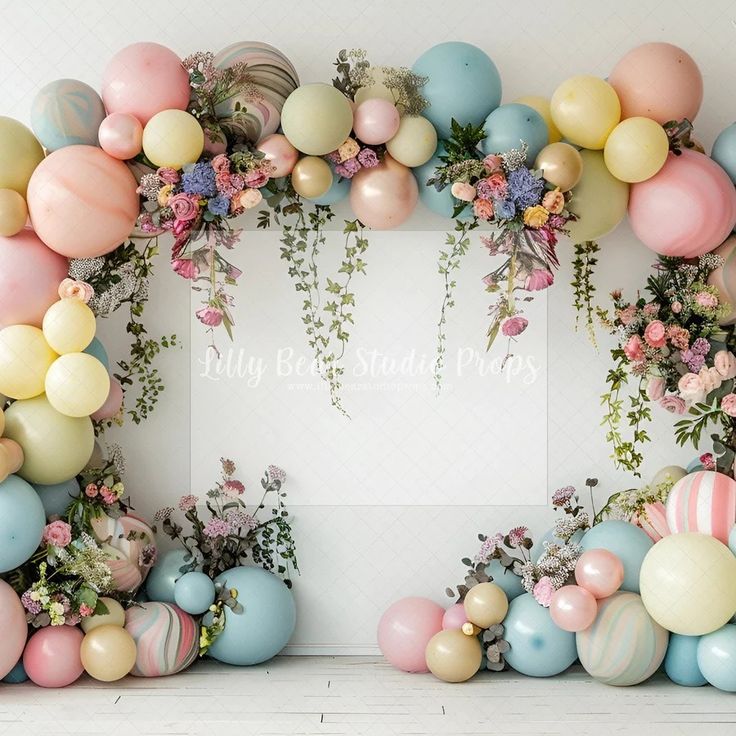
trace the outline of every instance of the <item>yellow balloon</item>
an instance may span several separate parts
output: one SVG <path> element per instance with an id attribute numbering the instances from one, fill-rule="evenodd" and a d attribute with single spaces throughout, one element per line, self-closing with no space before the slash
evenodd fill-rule
<path id="1" fill-rule="evenodd" d="M 469 590 L 464 599 L 464 607 L 468 621 L 484 629 L 502 622 L 508 611 L 508 599 L 503 589 L 491 582 L 476 584 Z"/>
<path id="2" fill-rule="evenodd" d="M 5 412 L 6 419 L 5 436 L 17 442 L 23 450 L 25 460 L 17 474 L 31 483 L 49 485 L 64 482 L 76 476 L 88 463 L 94 447 L 94 432 L 92 422 L 88 417 L 76 418 L 64 416 L 52 407 L 44 394 L 30 399 L 16 401 Z"/>
<path id="3" fill-rule="evenodd" d="M 640 594 L 645 607 L 654 620 L 669 631 L 682 635 L 695 636 L 707 634 L 721 628 L 736 612 L 736 558 L 729 548 L 713 537 L 704 534 L 688 532 L 665 536 L 650 549 L 643 561 L 640 572 Z"/>
<path id="4" fill-rule="evenodd" d="M 24 227 L 27 221 L 28 213 L 27 205 L 23 196 L 13 189 L 0 189 L 0 236 L 11 237 L 21 231 Z"/>
<path id="5" fill-rule="evenodd" d="M 12 325 L 0 330 L 0 392 L 14 399 L 28 399 L 43 393 L 45 376 L 53 361 L 58 357 L 48 344 L 42 331 L 36 327 L 27 325 Z"/>
<path id="6" fill-rule="evenodd" d="M 621 106 L 617 95 L 612 86 L 602 79 L 587 75 L 579 75 L 566 80 L 555 90 L 550 103 L 552 119 L 562 135 L 571 143 L 585 148 L 597 150 L 602 149 L 610 133 L 619 122 L 621 117 Z"/>
<path id="7" fill-rule="evenodd" d="M 477 673 L 481 666 L 483 654 L 481 646 L 477 637 L 473 635 L 468 636 L 458 629 L 451 629 L 438 632 L 429 640 L 425 653 L 427 666 L 432 673 L 441 680 L 454 683 L 467 681 Z"/>
<path id="8" fill-rule="evenodd" d="M 333 180 L 333 174 L 328 164 L 324 159 L 314 156 L 307 156 L 300 159 L 293 168 L 291 175 L 292 188 L 301 196 L 310 199 L 321 197 L 331 188 Z"/>
<path id="9" fill-rule="evenodd" d="M 98 359 L 88 354 L 79 352 L 65 354 L 56 359 L 47 371 L 45 382 L 45 391 L 50 404 L 60 413 L 70 417 L 80 417 L 89 416 L 99 409 L 107 398 L 110 388 L 110 380 L 108 371 Z"/>
<path id="10" fill-rule="evenodd" d="M 355 104 L 359 106 L 364 100 L 377 98 L 384 99 L 394 104 L 398 101 L 392 90 L 386 87 L 384 82 L 386 77 L 385 73 L 381 67 L 372 67 L 368 70 L 371 74 L 372 83 L 358 89 L 355 94 Z"/>
<path id="11" fill-rule="evenodd" d="M 60 355 L 82 351 L 89 346 L 96 332 L 96 324 L 94 313 L 82 300 L 75 298 L 64 298 L 50 306 L 43 318 L 42 326 L 44 335 L 49 345 Z"/>
<path id="12" fill-rule="evenodd" d="M 650 485 L 655 487 L 664 482 L 668 481 L 674 484 L 675 483 L 687 475 L 687 470 L 681 466 L 671 465 L 670 466 L 666 466 L 657 472 L 653 477 Z"/>
<path id="13" fill-rule="evenodd" d="M 87 617 L 81 618 L 81 627 L 84 632 L 88 633 L 99 627 L 109 625 L 119 627 L 124 627 L 125 623 L 125 611 L 118 601 L 109 597 L 100 597 L 99 601 L 103 603 L 108 610 L 108 613 L 95 615 Z"/>
<path id="14" fill-rule="evenodd" d="M 548 139 L 550 144 L 558 142 L 562 140 L 562 136 L 554 123 L 551 113 L 550 101 L 546 97 L 530 95 L 531 96 L 523 96 L 515 100 L 515 103 L 527 105 L 538 112 L 542 117 L 547 125 L 548 131 Z"/>
<path id="15" fill-rule="evenodd" d="M 615 178 L 608 170 L 605 164 L 602 152 L 596 151 L 582 150 L 583 170 L 582 177 L 575 187 L 569 207 L 578 217 L 578 221 L 569 221 L 566 226 L 569 231 L 571 240 L 576 243 L 597 239 L 613 230 L 621 221 L 627 213 L 629 185 Z"/>
<path id="16" fill-rule="evenodd" d="M 43 148 L 29 129 L 19 122 L 11 118 L 0 116 L 0 189 L 13 189 L 25 198 L 28 182 L 34 170 L 44 158 Z"/>
<path id="17" fill-rule="evenodd" d="M 86 672 L 96 679 L 105 682 L 117 681 L 129 673 L 135 664 L 137 651 L 135 641 L 128 631 L 116 625 L 104 625 L 95 628 L 85 635 L 81 645 L 80 655 L 83 666 Z"/>
<path id="18" fill-rule="evenodd" d="M 395 160 L 407 167 L 417 167 L 427 162 L 435 154 L 438 139 L 436 129 L 426 117 L 405 115 L 401 117 L 398 131 L 391 140 L 386 143 L 386 149 Z"/>
<path id="19" fill-rule="evenodd" d="M 159 112 L 150 119 L 144 128 L 142 143 L 144 155 L 157 167 L 168 167 L 179 169 L 188 164 L 195 163 L 201 155 L 204 147 L 204 132 L 198 121 L 189 113 L 182 110 L 172 109 Z"/>
<path id="20" fill-rule="evenodd" d="M 542 149 L 535 160 L 535 169 L 540 169 L 545 180 L 564 192 L 573 189 L 579 181 L 583 172 L 583 161 L 579 152 L 575 147 L 563 142 L 550 143 Z"/>
<path id="21" fill-rule="evenodd" d="M 606 141 L 604 151 L 604 160 L 610 172 L 618 179 L 630 183 L 642 182 L 654 176 L 663 166 L 669 153 L 669 139 L 663 127 L 651 119 L 644 117 L 631 117 L 619 123 L 614 129 Z"/>

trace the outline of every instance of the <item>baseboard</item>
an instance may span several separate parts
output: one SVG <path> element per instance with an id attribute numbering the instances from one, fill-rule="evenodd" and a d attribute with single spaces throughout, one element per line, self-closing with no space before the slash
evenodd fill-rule
<path id="1" fill-rule="evenodd" d="M 377 645 L 373 644 L 290 644 L 283 650 L 282 654 L 290 656 L 380 656 L 380 651 Z"/>

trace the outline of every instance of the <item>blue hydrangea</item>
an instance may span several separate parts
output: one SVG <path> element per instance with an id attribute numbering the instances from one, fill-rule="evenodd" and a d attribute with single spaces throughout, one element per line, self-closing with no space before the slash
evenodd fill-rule
<path id="1" fill-rule="evenodd" d="M 525 167 L 522 167 L 510 172 L 507 178 L 508 186 L 508 195 L 519 210 L 523 210 L 529 207 L 539 204 L 544 187 L 544 182 L 540 179 L 536 177 Z"/>
<path id="2" fill-rule="evenodd" d="M 182 175 L 182 186 L 185 193 L 209 197 L 213 197 L 217 194 L 217 190 L 215 180 L 215 172 L 211 165 L 207 162 L 201 162 L 196 164 Z"/>
<path id="3" fill-rule="evenodd" d="M 494 213 L 498 219 L 510 219 L 514 217 L 516 213 L 516 207 L 514 203 L 511 199 L 506 199 L 504 200 L 498 200 L 494 201 Z"/>
<path id="4" fill-rule="evenodd" d="M 207 207 L 209 211 L 215 215 L 224 216 L 228 214 L 230 206 L 230 199 L 221 195 L 219 195 L 209 199 Z"/>

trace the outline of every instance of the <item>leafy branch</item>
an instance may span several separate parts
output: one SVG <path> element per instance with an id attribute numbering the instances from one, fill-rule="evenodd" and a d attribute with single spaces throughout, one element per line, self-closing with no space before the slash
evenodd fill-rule
<path id="1" fill-rule="evenodd" d="M 593 297 L 596 289 L 592 281 L 595 267 L 598 262 L 596 255 L 600 249 L 598 244 L 594 241 L 585 241 L 574 246 L 575 256 L 573 263 L 574 275 L 571 284 L 574 290 L 574 306 L 576 310 L 576 330 L 577 330 L 581 314 L 585 313 L 586 327 L 592 345 L 597 346 L 594 326 L 594 312 Z"/>

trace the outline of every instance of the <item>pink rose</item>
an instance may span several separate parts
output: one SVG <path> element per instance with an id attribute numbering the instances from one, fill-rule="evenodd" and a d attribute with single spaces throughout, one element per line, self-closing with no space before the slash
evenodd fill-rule
<path id="1" fill-rule="evenodd" d="M 532 592 L 533 596 L 538 603 L 547 609 L 550 605 L 552 597 L 556 590 L 549 576 L 543 576 L 534 586 Z"/>
<path id="2" fill-rule="evenodd" d="M 554 283 L 554 276 L 552 272 L 546 269 L 533 269 L 526 279 L 524 287 L 528 291 L 537 291 L 546 289 Z"/>
<path id="3" fill-rule="evenodd" d="M 494 213 L 493 205 L 491 201 L 486 199 L 476 199 L 473 204 L 474 214 L 480 219 L 489 221 L 493 219 Z"/>
<path id="4" fill-rule="evenodd" d="M 667 411 L 674 414 L 684 414 L 686 407 L 685 400 L 674 394 L 670 394 L 661 398 L 659 402 L 662 407 Z"/>
<path id="5" fill-rule="evenodd" d="M 103 500 L 107 505 L 111 505 L 117 501 L 117 495 L 109 488 L 104 484 L 100 489 L 100 494 Z"/>
<path id="6" fill-rule="evenodd" d="M 212 159 L 211 164 L 212 167 L 216 173 L 216 174 L 227 173 L 230 171 L 230 162 L 228 158 L 225 154 L 218 154 Z"/>
<path id="7" fill-rule="evenodd" d="M 156 172 L 159 179 L 165 184 L 175 184 L 179 182 L 180 178 L 178 171 L 173 168 L 169 167 L 160 167 Z"/>
<path id="8" fill-rule="evenodd" d="M 666 342 L 666 329 L 664 324 L 659 320 L 654 320 L 646 326 L 644 334 L 645 341 L 653 348 L 660 348 L 664 346 Z"/>
<path id="9" fill-rule="evenodd" d="M 184 193 L 180 193 L 170 197 L 167 204 L 171 209 L 176 219 L 182 222 L 188 222 L 196 218 L 199 212 L 198 200 L 192 196 Z"/>
<path id="10" fill-rule="evenodd" d="M 644 305 L 643 310 L 644 314 L 650 317 L 657 315 L 659 311 L 659 305 L 653 303 L 649 303 Z"/>
<path id="11" fill-rule="evenodd" d="M 628 326 L 632 322 L 636 315 L 637 310 L 635 305 L 629 305 L 617 313 L 617 317 L 623 326 Z"/>
<path id="12" fill-rule="evenodd" d="M 691 405 L 703 401 L 706 394 L 702 379 L 699 375 L 692 373 L 686 373 L 680 379 L 678 383 L 678 389 L 685 402 Z"/>
<path id="13" fill-rule="evenodd" d="M 554 189 L 556 190 L 548 191 L 544 196 L 542 202 L 543 207 L 553 214 L 560 214 L 564 210 L 565 202 L 565 198 L 559 188 Z"/>
<path id="14" fill-rule="evenodd" d="M 71 527 L 68 523 L 58 520 L 47 524 L 43 531 L 42 540 L 47 543 L 56 547 L 63 548 L 69 545 L 71 541 Z"/>
<path id="15" fill-rule="evenodd" d="M 642 342 L 638 334 L 633 334 L 628 340 L 623 349 L 625 354 L 628 359 L 634 362 L 642 362 L 645 358 Z"/>
<path id="16" fill-rule="evenodd" d="M 467 182 L 457 181 L 452 184 L 451 191 L 452 196 L 462 201 L 471 202 L 476 198 L 476 188 Z"/>
<path id="17" fill-rule="evenodd" d="M 507 319 L 502 323 L 501 331 L 504 336 L 511 337 L 517 336 L 524 332 L 528 325 L 528 320 L 520 316 L 515 316 Z"/>
<path id="18" fill-rule="evenodd" d="M 224 315 L 223 311 L 216 307 L 210 306 L 206 306 L 195 312 L 196 317 L 205 325 L 211 327 L 217 327 L 222 323 Z"/>
<path id="19" fill-rule="evenodd" d="M 97 484 L 91 483 L 86 486 L 85 491 L 85 495 L 90 498 L 95 498 L 98 494 L 98 489 Z"/>
<path id="20" fill-rule="evenodd" d="M 704 470 L 709 471 L 716 471 L 716 464 L 712 453 L 705 453 L 699 456 L 699 460 Z"/>
<path id="21" fill-rule="evenodd" d="M 736 417 L 736 394 L 730 393 L 722 398 L 721 403 L 721 410 L 726 414 L 731 417 Z"/>
<path id="22" fill-rule="evenodd" d="M 76 298 L 87 304 L 94 295 L 94 290 L 92 286 L 86 282 L 74 280 L 70 278 L 66 278 L 59 284 L 58 294 L 61 299 L 68 298 Z"/>
<path id="23" fill-rule="evenodd" d="M 493 173 L 502 169 L 503 160 L 499 155 L 491 154 L 486 156 L 483 160 L 483 164 L 486 169 L 489 173 Z"/>
<path id="24" fill-rule="evenodd" d="M 682 304 L 678 301 L 676 301 L 671 304 L 671 311 L 675 314 L 679 314 L 682 310 Z"/>
<path id="25" fill-rule="evenodd" d="M 173 271 L 184 278 L 193 280 L 199 276 L 199 269 L 192 259 L 186 258 L 184 259 L 176 259 L 172 260 L 171 264 Z"/>
<path id="26" fill-rule="evenodd" d="M 257 169 L 248 173 L 244 177 L 244 182 L 246 187 L 258 189 L 266 184 L 269 178 L 267 174 L 261 170 Z"/>
<path id="27" fill-rule="evenodd" d="M 720 375 L 725 380 L 729 380 L 736 377 L 736 357 L 729 351 L 721 350 L 716 352 L 714 359 L 714 366 Z"/>
<path id="28" fill-rule="evenodd" d="M 652 401 L 659 401 L 664 396 L 665 386 L 665 378 L 658 376 L 654 376 L 649 379 L 646 388 L 647 397 Z"/>
<path id="29" fill-rule="evenodd" d="M 507 182 L 506 178 L 502 172 L 499 171 L 492 174 L 485 180 L 492 196 L 497 199 L 505 199 L 507 195 Z"/>
<path id="30" fill-rule="evenodd" d="M 721 376 L 717 369 L 713 367 L 709 368 L 704 366 L 700 370 L 698 374 L 702 381 L 704 389 L 707 394 L 716 389 L 719 388 L 723 381 Z"/>

